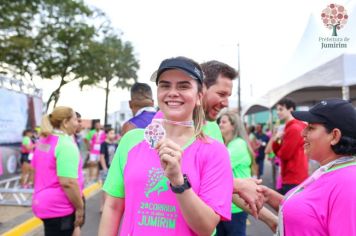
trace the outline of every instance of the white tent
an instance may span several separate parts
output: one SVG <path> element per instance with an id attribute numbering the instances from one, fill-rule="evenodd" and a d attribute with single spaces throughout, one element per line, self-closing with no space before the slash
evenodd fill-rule
<path id="1" fill-rule="evenodd" d="M 274 89 L 243 108 L 242 115 L 250 114 L 265 110 L 269 110 L 281 99 L 287 96 L 295 100 L 298 105 L 311 105 L 324 98 L 333 97 L 347 98 L 352 101 L 356 101 L 356 53 L 356 31 L 353 29 L 356 24 L 356 6 L 354 6 L 351 12 L 353 16 L 341 32 L 350 39 L 346 48 L 329 49 L 321 49 L 321 44 L 319 38 L 325 35 L 319 17 L 311 15 L 304 33 L 292 58 L 289 63 L 289 67 L 285 68 L 283 78 L 296 78 L 289 82 Z"/>

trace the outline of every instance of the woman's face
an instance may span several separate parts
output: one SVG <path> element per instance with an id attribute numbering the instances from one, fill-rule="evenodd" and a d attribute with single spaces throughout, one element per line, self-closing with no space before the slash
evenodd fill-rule
<path id="1" fill-rule="evenodd" d="M 73 113 L 70 119 L 64 120 L 63 122 L 63 126 L 64 130 L 67 134 L 71 135 L 75 134 L 76 131 L 78 127 L 78 121 L 77 117 L 75 113 Z"/>
<path id="2" fill-rule="evenodd" d="M 227 135 L 231 135 L 233 133 L 234 129 L 234 128 L 229 119 L 228 116 L 224 115 L 223 115 L 220 120 L 219 126 L 223 136 L 226 137 Z"/>
<path id="3" fill-rule="evenodd" d="M 331 142 L 333 138 L 332 134 L 328 134 L 326 129 L 323 125 L 314 123 L 309 123 L 307 127 L 303 130 L 302 135 L 304 139 L 304 150 L 307 156 L 311 159 L 315 160 L 319 162 L 323 162 L 324 159 L 329 157 L 330 153 L 333 152 L 331 148 Z"/>
<path id="4" fill-rule="evenodd" d="M 185 72 L 176 69 L 172 69 L 164 72 L 160 75 L 158 83 L 157 96 L 158 104 L 160 109 L 163 112 L 166 119 L 177 121 L 185 121 L 193 119 L 193 111 L 196 105 L 200 105 L 200 99 L 202 95 L 201 93 L 198 93 L 198 86 L 197 81 L 188 76 Z"/>

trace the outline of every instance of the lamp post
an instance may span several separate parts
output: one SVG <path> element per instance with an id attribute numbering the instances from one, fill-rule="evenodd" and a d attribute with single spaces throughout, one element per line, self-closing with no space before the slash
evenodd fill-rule
<path id="1" fill-rule="evenodd" d="M 237 107 L 238 105 L 237 110 L 238 113 L 241 117 L 241 77 L 240 60 L 240 45 L 239 43 L 237 44 L 238 48 L 238 75 L 237 80 L 238 78 L 237 83 L 238 81 L 237 88 L 237 103 L 238 101 Z"/>

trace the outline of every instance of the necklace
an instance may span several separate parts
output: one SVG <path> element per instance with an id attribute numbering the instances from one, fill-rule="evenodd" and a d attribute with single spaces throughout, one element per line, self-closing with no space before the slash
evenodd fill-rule
<path id="1" fill-rule="evenodd" d="M 194 127 L 194 122 L 193 120 L 187 121 L 175 121 L 164 119 L 164 123 L 165 122 L 169 124 L 178 125 L 188 127 Z"/>
<path id="2" fill-rule="evenodd" d="M 53 129 L 53 133 L 58 134 L 63 134 L 61 135 L 66 134 L 64 131 L 57 129 Z"/>

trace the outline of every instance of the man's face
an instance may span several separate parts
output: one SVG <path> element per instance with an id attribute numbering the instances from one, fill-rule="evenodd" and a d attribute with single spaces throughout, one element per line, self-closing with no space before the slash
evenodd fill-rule
<path id="1" fill-rule="evenodd" d="M 288 109 L 284 105 L 280 105 L 278 104 L 276 108 L 277 110 L 277 114 L 279 119 L 283 121 L 287 120 L 288 117 L 291 116 L 291 112 L 294 110 L 292 108 Z"/>
<path id="2" fill-rule="evenodd" d="M 217 79 L 215 84 L 211 86 L 207 89 L 204 89 L 203 102 L 203 107 L 205 112 L 206 120 L 210 121 L 214 121 L 216 120 L 218 115 L 221 110 L 222 109 L 228 106 L 228 98 L 231 96 L 233 84 L 231 79 L 223 76 L 219 75 L 218 79 Z"/>
<path id="3" fill-rule="evenodd" d="M 77 130 L 76 128 L 76 133 L 80 133 L 82 129 L 82 120 L 79 116 L 77 119 L 78 123 Z"/>

